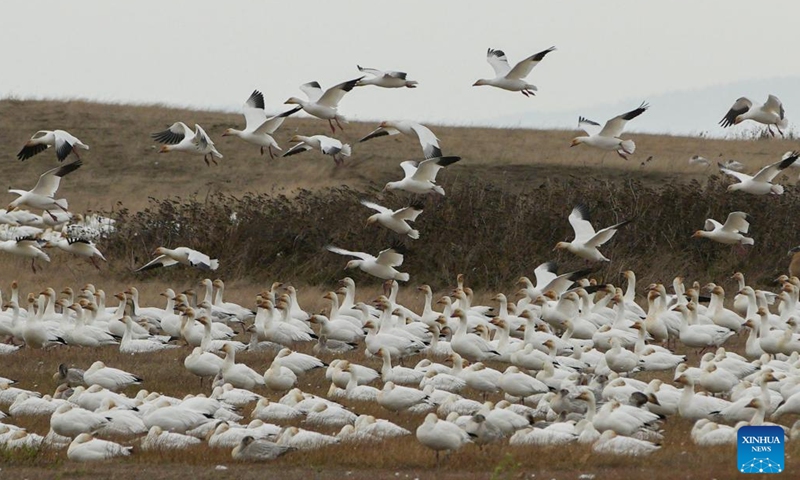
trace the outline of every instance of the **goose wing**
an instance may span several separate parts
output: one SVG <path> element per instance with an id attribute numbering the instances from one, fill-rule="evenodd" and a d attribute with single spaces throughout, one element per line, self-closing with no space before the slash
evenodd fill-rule
<path id="1" fill-rule="evenodd" d="M 166 130 L 151 134 L 151 137 L 158 142 L 170 145 L 178 144 L 188 137 L 190 138 L 194 136 L 194 132 L 183 122 L 176 122 Z"/>
<path id="2" fill-rule="evenodd" d="M 83 164 L 81 160 L 76 161 L 59 167 L 57 167 L 47 171 L 40 176 L 36 185 L 31 191 L 31 193 L 49 197 L 53 197 L 58 189 L 62 177 L 79 168 Z"/>
<path id="3" fill-rule="evenodd" d="M 736 117 L 747 112 L 752 107 L 752 103 L 747 97 L 741 97 L 740 96 L 718 124 L 725 128 L 735 124 Z"/>
<path id="4" fill-rule="evenodd" d="M 317 103 L 328 107 L 335 108 L 347 92 L 351 91 L 356 85 L 359 80 L 363 79 L 363 75 L 362 77 L 344 82 L 334 86 L 325 91 L 323 95 L 318 99 Z"/>
<path id="5" fill-rule="evenodd" d="M 650 107 L 645 101 L 640 106 L 635 109 L 617 116 L 607 121 L 604 127 L 599 133 L 599 135 L 615 138 L 621 135 L 627 122 L 632 119 L 635 118 L 645 112 Z"/>
<path id="6" fill-rule="evenodd" d="M 528 76 L 533 68 L 549 53 L 555 50 L 554 46 L 537 53 L 517 63 L 505 76 L 508 78 L 522 79 Z"/>
<path id="7" fill-rule="evenodd" d="M 497 50 L 489 48 L 487 51 L 487 61 L 492 67 L 497 77 L 503 77 L 511 71 L 511 67 L 508 63 L 505 53 L 501 50 Z"/>

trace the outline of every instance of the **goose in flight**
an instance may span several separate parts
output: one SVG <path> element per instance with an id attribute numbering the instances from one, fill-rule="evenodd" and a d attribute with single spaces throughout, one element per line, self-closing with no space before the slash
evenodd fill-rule
<path id="1" fill-rule="evenodd" d="M 359 140 L 359 143 L 383 136 L 391 136 L 399 134 L 403 134 L 409 136 L 416 136 L 419 141 L 426 159 L 443 156 L 442 152 L 439 146 L 439 140 L 431 130 L 424 126 L 418 123 L 410 121 L 382 121 L 378 128 Z"/>
<path id="2" fill-rule="evenodd" d="M 646 111 L 650 106 L 644 101 L 639 107 L 635 109 L 617 116 L 607 121 L 605 125 L 601 128 L 599 123 L 598 123 L 580 116 L 578 126 L 588 135 L 573 138 L 571 147 L 581 144 L 583 144 L 604 150 L 615 150 L 623 159 L 627 160 L 629 155 L 633 154 L 635 150 L 635 143 L 631 140 L 623 140 L 619 138 L 622 133 L 627 122 L 632 119 L 637 117 Z"/>
<path id="3" fill-rule="evenodd" d="M 204 161 L 210 166 L 209 159 L 217 164 L 215 158 L 223 158 L 223 155 L 217 151 L 212 140 L 200 126 L 196 124 L 194 133 L 184 122 L 176 122 L 166 130 L 151 134 L 151 137 L 156 141 L 164 144 L 158 153 L 167 153 L 173 151 L 182 151 L 204 155 Z"/>
<path id="4" fill-rule="evenodd" d="M 692 236 L 692 238 L 708 238 L 717 242 L 727 244 L 754 245 L 754 239 L 743 236 L 749 231 L 749 215 L 743 212 L 737 211 L 729 214 L 724 225 L 713 219 L 706 219 L 704 226 L 705 230 L 697 230 Z"/>
<path id="5" fill-rule="evenodd" d="M 80 237 L 70 237 L 58 232 L 49 237 L 43 245 L 44 248 L 51 248 L 55 247 L 72 254 L 89 259 L 96 268 L 100 270 L 96 257 L 103 261 L 107 261 L 103 254 L 99 251 L 94 242 L 88 239 Z"/>
<path id="6" fill-rule="evenodd" d="M 496 50 L 489 48 L 487 51 L 487 61 L 495 71 L 496 77 L 491 79 L 479 79 L 472 86 L 480 86 L 487 85 L 511 91 L 518 91 L 527 96 L 535 96 L 534 92 L 538 90 L 536 86 L 528 83 L 524 80 L 530 73 L 533 68 L 550 52 L 555 50 L 555 47 L 551 47 L 524 59 L 511 68 L 505 54 L 502 50 Z"/>
<path id="7" fill-rule="evenodd" d="M 240 130 L 233 128 L 228 128 L 221 136 L 237 136 L 246 142 L 260 146 L 260 152 L 262 156 L 266 148 L 271 158 L 275 158 L 271 148 L 282 150 L 272 136 L 272 135 L 282 124 L 287 117 L 299 111 L 302 107 L 298 107 L 268 118 L 265 109 L 265 105 L 263 95 L 260 91 L 255 90 L 244 104 L 243 113 L 245 117 L 246 125 L 244 130 Z"/>
<path id="8" fill-rule="evenodd" d="M 318 149 L 324 154 L 332 156 L 334 161 L 337 166 L 343 164 L 343 156 L 351 156 L 351 148 L 349 144 L 343 144 L 337 139 L 323 135 L 305 136 L 299 135 L 295 135 L 289 140 L 292 142 L 299 142 L 284 153 L 281 157 L 286 157 L 310 150 L 314 149 Z"/>
<path id="9" fill-rule="evenodd" d="M 67 212 L 68 204 L 65 198 L 56 200 L 54 197 L 60 185 L 61 178 L 70 173 L 76 170 L 82 166 L 82 160 L 76 160 L 74 162 L 51 169 L 40 175 L 38 182 L 32 190 L 28 191 L 10 189 L 9 192 L 20 196 L 9 204 L 6 211 L 11 212 L 23 206 L 38 210 L 43 210 L 51 216 L 55 221 L 59 220 L 49 211 L 57 209 Z"/>
<path id="10" fill-rule="evenodd" d="M 410 277 L 408 273 L 402 273 L 397 271 L 394 267 L 398 267 L 402 265 L 405 251 L 401 244 L 393 244 L 391 247 L 381 251 L 377 257 L 371 255 L 363 252 L 354 252 L 330 245 L 325 248 L 329 251 L 341 255 L 357 257 L 359 259 L 349 261 L 344 269 L 359 268 L 366 273 L 385 280 L 389 280 L 408 281 Z"/>
<path id="11" fill-rule="evenodd" d="M 775 125 L 782 137 L 784 132 L 780 129 L 788 127 L 788 120 L 785 116 L 785 112 L 781 102 L 775 95 L 769 95 L 767 101 L 763 104 L 754 106 L 752 101 L 745 97 L 739 97 L 719 123 L 723 128 L 738 124 L 746 120 L 751 120 L 766 125 L 770 134 L 774 137 L 774 133 L 771 129 L 771 125 Z"/>
<path id="12" fill-rule="evenodd" d="M 77 149 L 89 150 L 89 146 L 85 144 L 77 138 L 64 130 L 56 130 L 52 131 L 44 130 L 40 130 L 33 135 L 25 144 L 16 156 L 20 161 L 24 161 L 51 147 L 55 147 L 56 155 L 58 161 L 63 162 L 71 153 L 80 159 Z"/>
<path id="13" fill-rule="evenodd" d="M 402 235 L 406 235 L 413 239 L 419 239 L 419 232 L 408 225 L 409 221 L 413 222 L 423 211 L 423 204 L 420 202 L 413 203 L 409 206 L 394 211 L 375 203 L 365 200 L 361 200 L 361 204 L 378 212 L 370 216 L 367 221 L 367 225 L 377 223 L 392 231 Z"/>
<path id="14" fill-rule="evenodd" d="M 582 258 L 592 262 L 611 261 L 600 253 L 598 247 L 604 244 L 612 238 L 616 233 L 618 229 L 630 222 L 630 220 L 622 222 L 600 230 L 596 232 L 590 222 L 588 207 L 581 204 L 574 208 L 568 218 L 575 234 L 575 239 L 570 242 L 558 242 L 555 249 L 565 249 Z"/>
<path id="15" fill-rule="evenodd" d="M 363 77 L 357 82 L 357 86 L 373 85 L 385 88 L 416 88 L 418 81 L 407 80 L 407 73 L 396 71 L 384 71 L 372 68 L 366 68 L 359 65 L 357 67 L 360 72 L 372 75 L 368 78 Z"/>
<path id="16" fill-rule="evenodd" d="M 772 180 L 783 170 L 793 164 L 800 157 L 800 152 L 797 151 L 777 162 L 766 166 L 761 169 L 753 176 L 738 172 L 725 167 L 718 163 L 719 169 L 721 172 L 736 178 L 740 182 L 732 184 L 727 187 L 727 191 L 741 191 L 756 195 L 764 195 L 770 193 L 779 195 L 784 193 L 784 186 L 777 184 L 771 184 Z"/>
<path id="17" fill-rule="evenodd" d="M 403 168 L 405 175 L 403 179 L 399 181 L 390 182 L 385 185 L 384 190 L 403 190 L 412 193 L 423 194 L 435 192 L 445 196 L 445 190 L 435 183 L 437 174 L 440 169 L 457 162 L 461 160 L 461 157 L 455 156 L 444 156 L 431 158 L 420 162 L 410 161 L 401 162 L 400 166 Z"/>
<path id="18" fill-rule="evenodd" d="M 290 97 L 284 104 L 294 104 L 298 105 L 310 115 L 329 121 L 329 123 L 332 133 L 336 133 L 333 124 L 334 119 L 339 129 L 343 129 L 339 120 L 345 120 L 343 116 L 339 115 L 337 109 L 339 103 L 347 92 L 351 91 L 364 76 L 341 83 L 323 91 L 319 83 L 314 81 L 301 85 L 300 88 L 307 96 L 309 100 L 303 100 L 296 97 Z"/>
<path id="19" fill-rule="evenodd" d="M 167 267 L 175 265 L 179 263 L 197 268 L 201 270 L 216 270 L 218 267 L 218 259 L 212 259 L 207 255 L 196 250 L 186 247 L 178 247 L 174 249 L 170 249 L 163 247 L 158 247 L 153 254 L 158 256 L 134 272 L 139 272 L 149 270 L 161 267 Z"/>
<path id="20" fill-rule="evenodd" d="M 38 240 L 33 237 L 19 237 L 21 238 L 0 241 L 0 251 L 4 251 L 12 254 L 24 257 L 31 258 L 31 266 L 33 273 L 36 273 L 35 263 L 36 259 L 42 259 L 43 261 L 50 262 L 49 256 L 42 250 Z"/>

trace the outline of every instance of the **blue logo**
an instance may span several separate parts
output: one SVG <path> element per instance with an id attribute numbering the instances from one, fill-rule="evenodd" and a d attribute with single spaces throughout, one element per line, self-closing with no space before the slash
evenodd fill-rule
<path id="1" fill-rule="evenodd" d="M 738 471 L 742 473 L 782 473 L 785 465 L 784 450 L 785 435 L 783 429 L 777 426 L 743 426 L 738 431 L 737 457 L 738 463 Z"/>

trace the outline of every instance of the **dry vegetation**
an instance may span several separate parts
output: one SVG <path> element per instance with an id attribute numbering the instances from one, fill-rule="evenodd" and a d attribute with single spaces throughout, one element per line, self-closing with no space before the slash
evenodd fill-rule
<path id="1" fill-rule="evenodd" d="M 379 192 L 384 183 L 401 175 L 399 161 L 419 157 L 419 145 L 407 138 L 383 138 L 354 146 L 354 155 L 339 169 L 316 152 L 273 160 L 235 138 L 218 138 L 223 129 L 244 123 L 240 115 L 139 106 L 101 105 L 91 103 L 0 100 L 0 172 L 12 187 L 30 188 L 38 175 L 56 162 L 49 151 L 21 164 L 14 156 L 26 139 L 39 128 L 62 128 L 72 132 L 92 147 L 84 156 L 87 165 L 63 181 L 62 191 L 75 211 L 90 210 L 109 212 L 120 220 L 120 233 L 100 243 L 110 262 L 101 269 L 57 253 L 40 274 L 32 275 L 27 261 L 0 257 L 4 285 L 19 278 L 23 291 L 93 282 L 111 293 L 135 282 L 148 305 L 159 303 L 157 293 L 168 285 L 183 288 L 196 285 L 202 274 L 180 268 L 138 276 L 131 273 L 159 245 L 189 245 L 219 257 L 230 300 L 249 305 L 255 293 L 276 279 L 299 285 L 302 304 L 309 310 L 320 309 L 320 295 L 342 276 L 343 258 L 321 251 L 326 243 L 373 252 L 383 248 L 391 237 L 384 230 L 363 228 L 368 211 L 356 201 L 366 196 L 399 207 L 408 197 Z M 409 244 L 405 267 L 412 275 L 411 285 L 426 283 L 445 293 L 459 271 L 468 273 L 468 282 L 484 291 L 478 296 L 484 303 L 493 291 L 515 292 L 515 279 L 553 257 L 552 246 L 571 235 L 566 218 L 574 203 L 585 202 L 596 212 L 597 225 L 635 218 L 604 250 L 613 262 L 594 273 L 601 280 L 619 284 L 621 270 L 634 269 L 642 282 L 667 281 L 677 274 L 734 288 L 727 278 L 738 269 L 753 283 L 765 287 L 786 268 L 785 252 L 797 243 L 798 188 L 789 185 L 785 196 L 757 198 L 725 193 L 726 180 L 708 176 L 716 170 L 687 166 L 688 157 L 698 153 L 713 160 L 735 158 L 754 170 L 796 147 L 791 141 L 729 141 L 636 134 L 637 155 L 629 162 L 586 148 L 567 148 L 574 132 L 451 128 L 434 128 L 446 153 L 465 157 L 440 175 L 448 197 L 428 200 L 417 224 L 423 238 Z M 466 448 L 452 455 L 438 472 L 433 469 L 433 455 L 411 438 L 375 445 L 347 445 L 287 457 L 267 466 L 235 466 L 230 461 L 229 452 L 197 449 L 184 454 L 137 454 L 129 459 L 98 465 L 77 465 L 67 461 L 65 451 L 0 456 L 0 478 L 106 477 L 131 478 L 247 478 L 272 474 L 280 478 L 371 478 L 398 474 L 397 478 L 531 478 L 575 478 L 582 473 L 621 478 L 728 478 L 734 476 L 735 448 L 698 449 L 688 440 L 689 423 L 673 418 L 665 426 L 665 448 L 645 461 L 594 456 L 588 447 L 550 448 Z M 146 389 L 176 395 L 198 392 L 196 379 L 182 369 L 182 360 L 189 348 L 156 356 L 122 356 L 114 348 L 92 351 L 66 347 L 51 351 L 24 351 L 0 359 L 0 375 L 21 379 L 21 387 L 47 391 L 55 389 L 51 376 L 61 361 L 85 368 L 95 359 L 143 375 Z M 225 156 L 220 166 L 207 168 L 200 158 L 178 153 L 160 154 L 148 135 L 178 120 L 203 125 Z M 722 221 L 734 209 L 750 212 L 756 245 L 745 253 L 688 237 L 710 216 Z M 325 133 L 325 122 L 291 118 L 275 138 L 286 149 L 291 133 Z M 423 418 L 390 414 L 374 406 L 350 404 L 358 413 L 374 413 L 414 430 Z M 320 372 L 303 378 L 304 390 L 323 395 L 328 387 Z M 351 123 L 340 138 L 353 143 L 375 125 Z M 266 355 L 244 354 L 236 358 L 263 371 L 271 360 Z M 800 469 L 800 446 L 787 445 L 787 470 Z M 377 292 L 377 284 L 353 271 L 365 299 Z M 22 418 L 14 421 L 44 435 L 47 421 Z M 410 289 L 400 300 L 419 307 L 420 298 Z M 562 256 L 566 269 L 583 263 Z M 228 471 L 213 469 L 223 463 Z M 238 222 L 229 221 L 235 210 Z"/>

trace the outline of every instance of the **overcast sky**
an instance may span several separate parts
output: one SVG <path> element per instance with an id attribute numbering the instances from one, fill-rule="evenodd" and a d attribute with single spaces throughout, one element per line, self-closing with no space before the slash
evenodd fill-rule
<path id="1" fill-rule="evenodd" d="M 288 97 L 301 94 L 298 85 L 316 79 L 324 87 L 359 76 L 356 65 L 404 71 L 420 84 L 418 89 L 388 90 L 365 86 L 347 95 L 339 106 L 347 118 L 368 120 L 404 118 L 436 123 L 485 124 L 497 118 L 510 125 L 534 112 L 545 125 L 544 114 L 580 111 L 629 102 L 634 109 L 642 99 L 737 82 L 800 76 L 800 63 L 796 58 L 798 35 L 793 23 L 800 13 L 800 2 L 792 0 L 763 3 L 740 0 L 710 1 L 469 1 L 459 0 L 382 2 L 376 1 L 222 1 L 218 0 L 53 1 L 3 1 L 0 95 L 23 97 L 77 97 L 114 102 L 153 102 L 218 109 L 237 109 L 255 88 L 264 92 L 268 110 L 279 110 Z M 528 79 L 540 89 L 535 99 L 489 87 L 471 87 L 475 80 L 494 76 L 484 57 L 488 47 L 503 49 L 512 63 L 552 45 L 558 47 L 537 66 Z M 718 119 L 740 94 L 759 99 L 763 92 L 739 92 L 713 117 Z M 648 115 L 657 118 L 658 110 L 656 104 Z M 651 130 L 665 125 L 651 120 Z M 790 119 L 793 108 L 784 100 Z M 610 111 L 606 118 L 622 112 Z"/>

